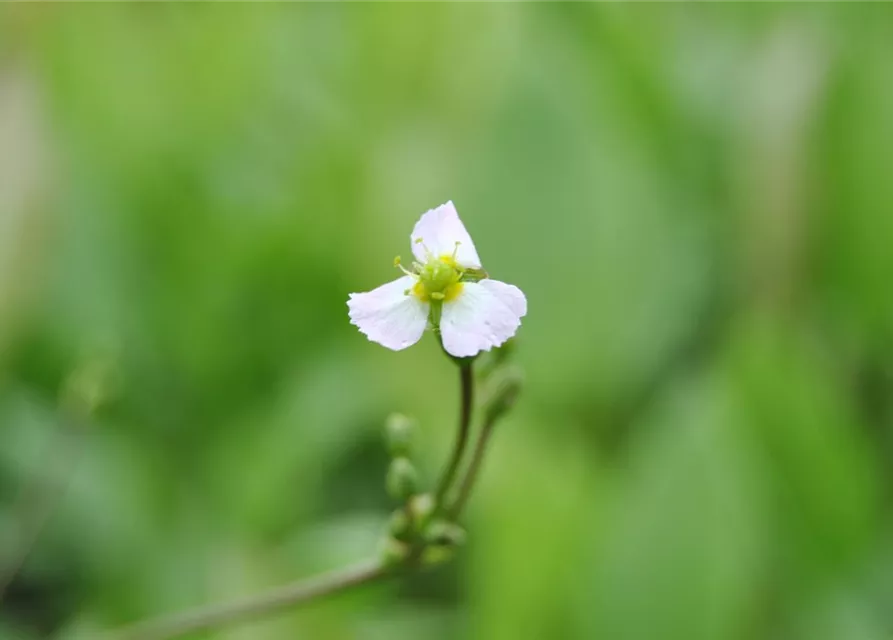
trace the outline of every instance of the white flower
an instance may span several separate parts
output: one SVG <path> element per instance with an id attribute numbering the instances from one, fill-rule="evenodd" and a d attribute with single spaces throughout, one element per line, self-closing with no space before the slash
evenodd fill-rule
<path id="1" fill-rule="evenodd" d="M 399 256 L 394 262 L 406 275 L 369 292 L 350 294 L 348 304 L 350 321 L 371 340 L 395 351 L 409 347 L 420 340 L 429 322 L 439 330 L 444 349 L 455 357 L 468 357 L 501 345 L 515 334 L 528 307 L 524 294 L 516 287 L 487 277 L 472 241 L 451 201 L 447 203 L 425 213 L 416 224 L 411 236 L 412 250 L 416 259 L 411 272 L 401 266 Z"/>

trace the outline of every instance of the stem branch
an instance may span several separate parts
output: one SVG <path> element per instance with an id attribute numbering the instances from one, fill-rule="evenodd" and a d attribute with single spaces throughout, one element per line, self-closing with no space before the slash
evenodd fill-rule
<path id="1" fill-rule="evenodd" d="M 477 440 L 473 454 L 464 478 L 460 487 L 458 497 L 450 507 L 447 513 L 449 518 L 453 520 L 457 519 L 460 515 L 469 498 L 481 466 L 487 446 L 495 424 L 497 420 L 489 417 L 482 427 Z"/>
<path id="2" fill-rule="evenodd" d="M 313 578 L 285 585 L 245 599 L 221 605 L 213 605 L 170 616 L 151 619 L 120 630 L 111 634 L 108 640 L 166 640 L 194 632 L 247 621 L 289 607 L 303 604 L 318 598 L 336 593 L 386 577 L 394 573 L 377 561 L 367 561 L 362 563 Z"/>

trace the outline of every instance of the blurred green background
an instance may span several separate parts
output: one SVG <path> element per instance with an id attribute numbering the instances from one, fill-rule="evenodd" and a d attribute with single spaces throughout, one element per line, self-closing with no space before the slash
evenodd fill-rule
<path id="1" fill-rule="evenodd" d="M 346 298 L 396 277 L 392 256 L 409 254 L 408 234 L 421 212 L 453 199 L 492 276 L 521 286 L 530 301 L 517 352 L 528 381 L 519 405 L 497 434 L 467 517 L 469 542 L 451 566 L 206 637 L 233 639 L 533 638 L 890 640 L 893 628 L 893 16 L 887 6 L 391 5 L 3 6 L 0 15 L 0 550 L 14 550 L 23 488 L 43 477 L 71 478 L 66 492 L 0 606 L 0 638 L 82 638 L 141 617 L 235 597 L 374 554 L 391 503 L 385 495 L 381 424 L 391 410 L 420 419 L 419 465 L 430 482 L 447 455 L 458 411 L 456 373 L 431 337 L 399 355 L 369 342 L 347 321 Z M 116 398 L 80 433 L 58 418 L 58 392 L 73 370 L 109 356 L 116 362 Z"/>

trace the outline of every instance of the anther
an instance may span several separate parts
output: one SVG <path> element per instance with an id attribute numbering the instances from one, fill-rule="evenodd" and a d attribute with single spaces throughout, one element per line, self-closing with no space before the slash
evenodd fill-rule
<path id="1" fill-rule="evenodd" d="M 399 268 L 405 275 L 412 276 L 413 274 L 404 267 L 402 265 L 400 256 L 396 256 L 393 263 L 394 267 Z"/>
<path id="2" fill-rule="evenodd" d="M 419 237 L 414 240 L 415 245 L 416 244 L 420 244 L 423 248 L 424 249 L 429 260 L 431 259 L 432 253 L 424 243 L 424 239 L 421 237 Z"/>

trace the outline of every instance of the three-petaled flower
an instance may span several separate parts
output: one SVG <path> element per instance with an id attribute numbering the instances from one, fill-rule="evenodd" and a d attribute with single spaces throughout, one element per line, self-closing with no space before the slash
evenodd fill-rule
<path id="1" fill-rule="evenodd" d="M 350 321 L 371 340 L 395 351 L 409 347 L 419 341 L 429 323 L 440 335 L 444 349 L 454 357 L 468 357 L 501 345 L 515 334 L 527 309 L 526 297 L 517 287 L 490 278 L 483 269 L 474 245 L 451 201 L 425 213 L 416 224 L 411 236 L 413 254 L 416 260 L 411 271 L 401 266 L 399 256 L 394 263 L 404 272 L 404 276 L 369 292 L 350 294 L 348 304 Z"/>

